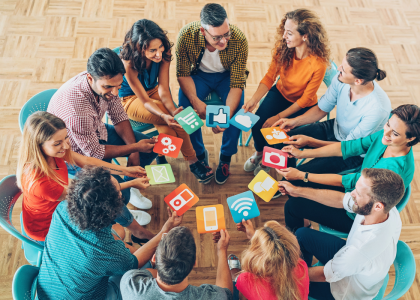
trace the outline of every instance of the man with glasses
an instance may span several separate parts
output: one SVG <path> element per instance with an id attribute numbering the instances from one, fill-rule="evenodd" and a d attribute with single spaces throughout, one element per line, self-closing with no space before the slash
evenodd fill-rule
<path id="1" fill-rule="evenodd" d="M 202 119 L 206 119 L 206 105 L 204 100 L 213 90 L 219 96 L 224 104 L 230 107 L 230 118 L 244 105 L 244 88 L 247 75 L 246 65 L 248 54 L 248 43 L 243 33 L 235 26 L 230 24 L 225 10 L 220 4 L 206 4 L 200 14 L 201 21 L 192 22 L 181 29 L 176 46 L 177 70 L 177 75 L 180 86 L 179 95 L 179 105 L 185 108 L 191 105 Z M 224 184 L 228 178 L 231 156 L 237 153 L 237 146 L 240 130 L 233 126 L 223 129 L 219 127 L 212 128 L 215 134 L 223 132 L 223 137 L 219 165 L 216 171 L 215 181 L 219 184 Z M 205 148 L 200 129 L 190 135 L 191 141 L 199 159 L 207 168 L 208 164 L 208 152 Z"/>

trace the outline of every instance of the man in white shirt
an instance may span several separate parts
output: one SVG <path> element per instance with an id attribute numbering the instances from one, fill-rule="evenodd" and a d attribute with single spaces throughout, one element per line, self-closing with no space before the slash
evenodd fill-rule
<path id="1" fill-rule="evenodd" d="M 346 241 L 335 236 L 308 228 L 299 228 L 296 233 L 304 259 L 308 266 L 312 266 L 312 259 L 314 255 L 324 266 L 309 267 L 310 289 L 310 296 L 319 300 L 333 299 L 338 300 L 371 300 L 376 296 L 396 256 L 397 245 L 402 225 L 399 213 L 395 206 L 402 198 L 405 190 L 403 182 L 400 176 L 389 169 L 363 169 L 354 191 L 345 194 L 337 191 L 312 189 L 308 188 L 296 187 L 287 182 L 280 182 L 279 185 L 281 193 L 306 197 L 312 200 L 332 207 L 343 208 L 351 213 L 356 213 L 353 225 Z"/>

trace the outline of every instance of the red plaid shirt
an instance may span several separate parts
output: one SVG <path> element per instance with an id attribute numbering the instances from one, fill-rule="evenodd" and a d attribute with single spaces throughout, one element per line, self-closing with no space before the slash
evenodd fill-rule
<path id="1" fill-rule="evenodd" d="M 100 96 L 98 103 L 86 77 L 86 71 L 77 75 L 68 81 L 55 93 L 50 102 L 47 111 L 62 119 L 66 125 L 72 149 L 74 151 L 89 157 L 95 157 L 99 159 L 103 159 L 105 154 L 105 145 L 100 145 L 99 140 L 107 141 L 108 137 L 106 128 L 102 120 L 107 110 L 113 125 L 129 119 L 122 105 L 119 97 L 115 96 L 111 101 L 107 101 Z"/>

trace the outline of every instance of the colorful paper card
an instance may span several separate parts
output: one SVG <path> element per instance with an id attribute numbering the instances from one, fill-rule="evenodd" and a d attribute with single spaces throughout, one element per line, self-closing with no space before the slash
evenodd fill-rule
<path id="1" fill-rule="evenodd" d="M 218 126 L 221 128 L 228 128 L 229 126 L 230 114 L 230 107 L 228 106 L 211 105 L 207 105 L 206 108 L 206 126 L 209 127 L 214 127 Z"/>
<path id="2" fill-rule="evenodd" d="M 259 216 L 260 212 L 253 194 L 251 191 L 249 191 L 227 198 L 227 202 L 234 221 L 236 223 L 240 223 L 243 219 L 248 220 Z"/>
<path id="3" fill-rule="evenodd" d="M 147 172 L 147 177 L 150 178 L 150 182 L 149 180 L 150 185 L 153 185 L 169 183 L 175 182 L 175 180 L 173 172 L 171 167 L 170 164 L 163 164 L 159 165 L 151 165 L 145 166 L 146 174 Z"/>
<path id="4" fill-rule="evenodd" d="M 163 199 L 169 205 L 172 210 L 176 211 L 178 216 L 182 215 L 195 204 L 200 200 L 189 187 L 185 184 L 181 184 L 181 185 Z"/>
<path id="5" fill-rule="evenodd" d="M 271 127 L 267 128 L 262 128 L 261 131 L 262 134 L 266 140 L 268 144 L 272 145 L 275 144 L 282 143 L 289 140 L 289 137 L 284 130 L 280 129 L 280 127 Z"/>
<path id="6" fill-rule="evenodd" d="M 254 178 L 250 183 L 248 186 L 248 188 L 258 195 L 261 198 L 265 201 L 268 202 L 271 200 L 274 195 L 278 190 L 278 185 L 277 181 L 266 173 L 265 171 L 261 170 Z"/>
<path id="7" fill-rule="evenodd" d="M 220 204 L 215 205 L 205 206 L 196 206 L 196 213 L 197 229 L 198 233 L 218 232 L 222 229 L 226 229 L 223 206 L 224 205 Z"/>
<path id="8" fill-rule="evenodd" d="M 174 117 L 175 119 L 182 127 L 188 134 L 191 134 L 200 128 L 205 124 L 203 122 L 191 106 L 190 106 L 183 110 Z"/>
<path id="9" fill-rule="evenodd" d="M 243 131 L 248 132 L 257 122 L 260 118 L 260 117 L 250 112 L 244 113 L 244 109 L 240 109 L 234 116 L 234 117 L 230 119 L 229 123 Z"/>
<path id="10" fill-rule="evenodd" d="M 274 168 L 278 169 L 282 169 L 287 168 L 287 165 L 288 153 L 282 151 L 277 149 L 265 146 L 263 152 L 262 164 L 265 166 Z"/>
<path id="11" fill-rule="evenodd" d="M 181 148 L 183 141 L 181 138 L 174 137 L 166 134 L 160 133 L 158 136 L 158 142 L 154 145 L 153 152 L 174 158 L 177 158 Z"/>

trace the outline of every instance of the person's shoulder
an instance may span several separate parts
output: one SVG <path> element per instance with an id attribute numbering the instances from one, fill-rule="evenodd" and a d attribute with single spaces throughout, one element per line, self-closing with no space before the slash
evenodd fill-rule
<path id="1" fill-rule="evenodd" d="M 245 35 L 237 26 L 233 24 L 229 24 L 231 32 L 231 39 L 234 40 L 246 41 L 247 40 Z"/>
<path id="2" fill-rule="evenodd" d="M 182 27 L 179 33 L 179 36 L 192 35 L 200 30 L 201 24 L 201 22 L 199 21 L 194 21 L 190 23 L 189 23 Z"/>
<path id="3" fill-rule="evenodd" d="M 214 300 L 232 299 L 232 293 L 229 289 L 210 284 L 203 284 L 199 286 L 197 286 L 189 285 L 189 290 L 193 297 L 197 296 L 196 297 L 201 299 Z"/>
<path id="4" fill-rule="evenodd" d="M 148 270 L 142 270 L 137 269 L 131 270 L 126 272 L 121 279 L 120 285 L 122 297 L 129 299 L 135 298 L 139 296 L 147 296 L 148 293 L 153 293 L 154 282 L 155 280 L 152 275 Z"/>
<path id="5" fill-rule="evenodd" d="M 312 55 L 312 54 L 307 58 L 309 58 L 308 61 L 309 63 L 312 67 L 314 71 L 319 70 L 323 71 L 324 72 L 326 71 L 329 65 L 330 64 L 320 57 L 316 55 Z"/>

